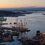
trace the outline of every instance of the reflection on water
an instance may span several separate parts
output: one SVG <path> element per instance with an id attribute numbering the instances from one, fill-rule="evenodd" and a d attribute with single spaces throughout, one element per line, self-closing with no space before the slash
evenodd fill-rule
<path id="1" fill-rule="evenodd" d="M 36 31 L 39 30 L 42 32 L 44 32 L 45 30 L 45 15 L 43 15 L 40 13 L 35 13 L 31 14 L 26 14 L 26 16 L 24 16 L 18 17 L 19 21 L 21 19 L 27 22 L 27 26 L 31 31 L 27 33 L 26 32 L 26 36 L 32 37 L 33 36 L 34 36 Z M 7 42 L 4 44 L 9 45 L 22 45 L 14 36 L 14 40 L 16 41 L 11 42 Z M 8 19 L 9 19 L 9 18 L 8 17 Z M 25 19 L 27 20 L 24 20 Z"/>

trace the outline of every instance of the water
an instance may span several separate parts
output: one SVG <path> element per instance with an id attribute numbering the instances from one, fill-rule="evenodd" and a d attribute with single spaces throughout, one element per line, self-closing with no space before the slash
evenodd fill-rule
<path id="1" fill-rule="evenodd" d="M 26 33 L 27 38 L 28 37 L 32 37 L 35 36 L 37 30 L 40 30 L 41 32 L 45 32 L 45 15 L 44 15 L 41 13 L 35 13 L 31 14 L 27 14 L 24 16 L 20 16 L 19 15 L 18 20 L 22 19 L 24 21 L 22 22 L 26 21 L 27 23 L 26 27 L 28 27 L 31 31 Z M 10 45 L 22 45 L 21 42 L 18 41 L 17 38 L 14 37 L 14 41 L 12 42 L 7 42 L 3 44 Z M 26 19 L 27 20 L 25 20 L 25 19 Z"/>
<path id="2" fill-rule="evenodd" d="M 34 36 L 37 30 L 40 30 L 41 32 L 45 32 L 45 15 L 44 15 L 41 13 L 33 13 L 35 14 L 31 14 L 30 17 L 30 23 L 29 27 L 31 30 L 29 33 L 32 35 L 30 36 Z"/>

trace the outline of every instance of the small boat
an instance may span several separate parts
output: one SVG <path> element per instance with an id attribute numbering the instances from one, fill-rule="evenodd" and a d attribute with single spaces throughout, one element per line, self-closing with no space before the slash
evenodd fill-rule
<path id="1" fill-rule="evenodd" d="M 45 13 L 42 14 L 45 15 Z"/>
<path id="2" fill-rule="evenodd" d="M 44 13 L 43 15 L 45 15 Z"/>

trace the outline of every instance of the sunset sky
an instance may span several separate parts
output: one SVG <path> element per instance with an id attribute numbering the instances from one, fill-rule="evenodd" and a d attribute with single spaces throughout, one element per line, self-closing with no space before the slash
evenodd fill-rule
<path id="1" fill-rule="evenodd" d="M 41 7 L 45 7 L 45 0 L 0 0 L 0 8 L 15 8 L 26 7 L 34 6 Z"/>

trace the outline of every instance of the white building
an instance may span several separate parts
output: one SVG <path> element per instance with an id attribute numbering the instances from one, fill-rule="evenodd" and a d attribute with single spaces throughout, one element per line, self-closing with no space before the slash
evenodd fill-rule
<path id="1" fill-rule="evenodd" d="M 2 23 L 8 23 L 2 26 L 6 27 L 10 27 L 15 26 L 16 22 L 16 17 L 3 17 L 7 19 L 7 20 Z"/>

